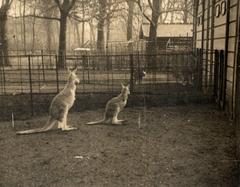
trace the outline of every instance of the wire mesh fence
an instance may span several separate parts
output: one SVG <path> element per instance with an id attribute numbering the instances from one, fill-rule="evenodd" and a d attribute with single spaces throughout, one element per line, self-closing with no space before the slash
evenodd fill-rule
<path id="1" fill-rule="evenodd" d="M 210 73 L 204 75 L 201 60 L 201 53 L 196 53 L 192 51 L 183 51 L 170 50 L 153 54 L 139 53 L 139 52 L 128 54 L 113 54 L 109 53 L 105 54 L 72 54 L 64 56 L 64 66 L 59 66 L 59 55 L 39 53 L 41 54 L 17 55 L 9 55 L 8 57 L 10 64 L 5 64 L 0 67 L 0 86 L 1 108 L 10 108 L 11 111 L 18 112 L 16 106 L 22 110 L 23 106 L 27 106 L 32 112 L 37 110 L 36 106 L 48 106 L 50 102 L 49 99 L 44 100 L 43 95 L 54 95 L 64 88 L 68 77 L 67 68 L 78 68 L 77 74 L 80 79 L 80 83 L 77 87 L 77 94 L 110 94 L 115 95 L 119 93 L 121 88 L 121 83 L 126 84 L 130 84 L 131 95 L 154 96 L 164 100 L 168 99 L 169 101 L 173 98 L 180 101 L 183 97 L 190 97 L 199 98 L 204 95 L 209 98 L 214 94 L 211 92 L 203 92 L 205 86 L 209 86 L 209 84 L 202 84 L 203 76 L 214 76 Z"/>
<path id="2" fill-rule="evenodd" d="M 188 52 L 168 52 L 148 55 L 139 53 L 129 54 L 116 54 L 94 55 L 65 55 L 64 68 L 59 68 L 58 55 L 12 55 L 8 56 L 10 64 L 8 65 L 0 66 L 1 81 L 0 82 L 0 95 L 30 93 L 56 93 L 64 87 L 67 79 L 67 68 L 71 68 L 78 67 L 78 75 L 81 80 L 77 90 L 78 93 L 87 92 L 115 92 L 119 90 L 120 83 L 129 84 L 131 85 L 131 91 L 136 93 L 140 91 L 144 88 L 147 93 L 156 94 L 173 94 L 173 88 L 175 92 L 184 91 L 199 87 L 199 77 L 200 75 L 198 70 L 199 66 L 196 56 L 193 52 L 186 51 Z"/>

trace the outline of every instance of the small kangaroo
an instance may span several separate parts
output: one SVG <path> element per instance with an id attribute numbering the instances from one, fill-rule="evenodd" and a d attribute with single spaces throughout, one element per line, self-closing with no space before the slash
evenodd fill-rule
<path id="1" fill-rule="evenodd" d="M 125 86 L 122 84 L 121 83 L 122 88 L 121 92 L 118 96 L 113 98 L 107 102 L 105 109 L 104 118 L 101 120 L 87 123 L 86 125 L 91 125 L 107 123 L 113 124 L 120 125 L 125 121 L 123 120 L 118 120 L 118 114 L 123 110 L 127 103 L 128 96 L 130 93 L 129 89 L 129 85 Z"/>
<path id="2" fill-rule="evenodd" d="M 15 132 L 20 135 L 27 134 L 31 134 L 36 133 L 45 132 L 53 128 L 56 123 L 58 124 L 58 128 L 64 130 L 62 131 L 69 130 L 74 130 L 78 128 L 72 127 L 67 125 L 67 116 L 70 108 L 73 106 L 75 99 L 76 83 L 77 85 L 80 81 L 76 74 L 77 68 L 76 68 L 72 71 L 71 72 L 68 68 L 69 77 L 68 75 L 68 81 L 63 90 L 54 97 L 51 103 L 49 110 L 49 118 L 47 122 L 44 127 L 40 128 L 33 129 Z"/>

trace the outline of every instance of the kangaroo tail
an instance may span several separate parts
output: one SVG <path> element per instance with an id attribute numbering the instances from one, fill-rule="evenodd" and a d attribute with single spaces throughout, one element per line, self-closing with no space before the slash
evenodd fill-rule
<path id="1" fill-rule="evenodd" d="M 32 129 L 28 130 L 20 131 L 16 132 L 17 135 L 23 135 L 37 133 L 45 132 L 49 130 L 54 126 L 55 122 L 55 120 L 51 118 L 47 121 L 47 122 L 45 126 L 41 128 Z"/>
<path id="2" fill-rule="evenodd" d="M 105 123 L 106 121 L 107 120 L 103 119 L 102 120 L 90 122 L 86 123 L 86 125 L 95 125 Z"/>

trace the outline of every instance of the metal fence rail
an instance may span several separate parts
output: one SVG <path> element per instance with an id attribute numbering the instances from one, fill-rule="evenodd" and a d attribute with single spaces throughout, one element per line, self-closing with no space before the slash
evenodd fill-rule
<path id="1" fill-rule="evenodd" d="M 169 52 L 148 55 L 139 53 L 129 54 L 124 54 L 86 55 L 69 55 L 65 56 L 65 61 L 66 67 L 71 68 L 78 67 L 78 75 L 81 81 L 77 89 L 77 93 L 115 92 L 119 92 L 120 83 L 131 84 L 131 91 L 134 93 L 145 91 L 146 93 L 159 95 L 164 94 L 177 94 L 181 92 L 192 91 L 200 87 L 202 77 L 201 68 L 195 53 L 189 51 L 185 52 L 167 51 Z M 13 55 L 9 56 L 10 65 L 0 66 L 0 95 L 18 94 L 27 93 L 56 93 L 63 88 L 66 82 L 67 74 L 66 68 L 58 68 L 58 55 L 41 55 Z M 143 72 L 147 72 L 144 77 Z"/>
<path id="2" fill-rule="evenodd" d="M 42 110 L 46 112 L 52 97 L 62 89 L 66 83 L 67 79 L 67 68 L 71 68 L 78 67 L 77 75 L 80 77 L 80 83 L 77 87 L 78 98 L 75 102 L 80 102 L 82 107 L 84 102 L 89 98 L 93 101 L 92 105 L 96 105 L 108 97 L 118 94 L 121 89 L 121 83 L 126 84 L 130 84 L 131 95 L 134 95 L 131 100 L 137 98 L 141 100 L 140 102 L 136 100 L 136 103 L 141 103 L 145 97 L 156 99 L 147 101 L 153 104 L 157 102 L 169 102 L 173 103 L 187 99 L 188 103 L 192 99 L 201 100 L 201 98 L 212 98 L 214 92 L 212 84 L 205 84 L 204 80 L 214 78 L 214 71 L 208 73 L 204 73 L 204 66 L 201 62 L 201 52 L 167 50 L 167 51 L 155 54 L 136 53 L 128 54 L 115 54 L 65 55 L 65 68 L 59 68 L 58 63 L 59 56 L 51 54 L 47 55 L 42 53 L 33 55 L 8 55 L 10 64 L 2 66 L 0 66 L 0 106 L 1 112 L 0 116 L 9 119 L 11 113 L 21 116 L 24 114 L 32 114 L 37 113 Z M 90 105 L 87 101 L 84 106 Z M 97 98 L 93 100 L 93 94 Z"/>
<path id="3" fill-rule="evenodd" d="M 133 54 L 124 54 L 114 55 L 110 54 L 102 55 L 82 55 L 68 55 L 65 57 L 66 67 L 73 68 L 77 66 L 78 68 L 78 75 L 81 80 L 77 90 L 78 93 L 87 92 L 114 92 L 119 91 L 119 87 L 120 83 L 131 84 L 131 90 L 137 93 L 143 88 L 145 88 L 146 92 L 154 94 L 162 94 L 166 93 L 170 94 L 173 90 L 182 91 L 198 87 L 200 75 L 198 71 L 199 65 L 196 59 L 196 55 L 192 52 L 164 52 L 166 53 L 153 54 L 149 55 L 137 53 Z M 28 93 L 55 93 L 64 87 L 66 81 L 67 73 L 66 68 L 58 68 L 58 55 L 41 55 L 13 55 L 8 57 L 11 64 L 10 65 L 0 66 L 0 95 Z M 145 76 L 142 75 L 143 71 L 147 73 Z"/>

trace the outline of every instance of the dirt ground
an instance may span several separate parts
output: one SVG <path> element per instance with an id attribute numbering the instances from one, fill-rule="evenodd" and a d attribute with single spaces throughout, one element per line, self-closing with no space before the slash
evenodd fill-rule
<path id="1" fill-rule="evenodd" d="M 141 187 L 162 186 L 191 187 L 220 186 L 227 187 L 234 186 L 236 165 L 235 154 L 235 140 L 233 126 L 214 105 L 192 105 L 188 106 L 147 108 L 143 116 L 143 108 L 126 108 L 118 118 L 127 119 L 126 125 L 109 126 L 104 125 L 87 126 L 83 123 L 102 118 L 103 109 L 69 114 L 69 124 L 79 127 L 78 131 L 64 132 L 55 129 L 48 133 L 20 136 L 14 135 L 16 130 L 25 129 L 42 126 L 46 120 L 46 116 L 37 117 L 27 121 L 15 121 L 15 130 L 11 127 L 11 122 L 1 122 L 0 127 L 0 144 L 1 148 L 0 161 L 0 186 L 7 187 L 31 187 L 39 186 L 58 187 L 105 186 L 116 187 L 132 186 Z M 138 123 L 139 113 L 141 117 L 141 129 Z"/>

